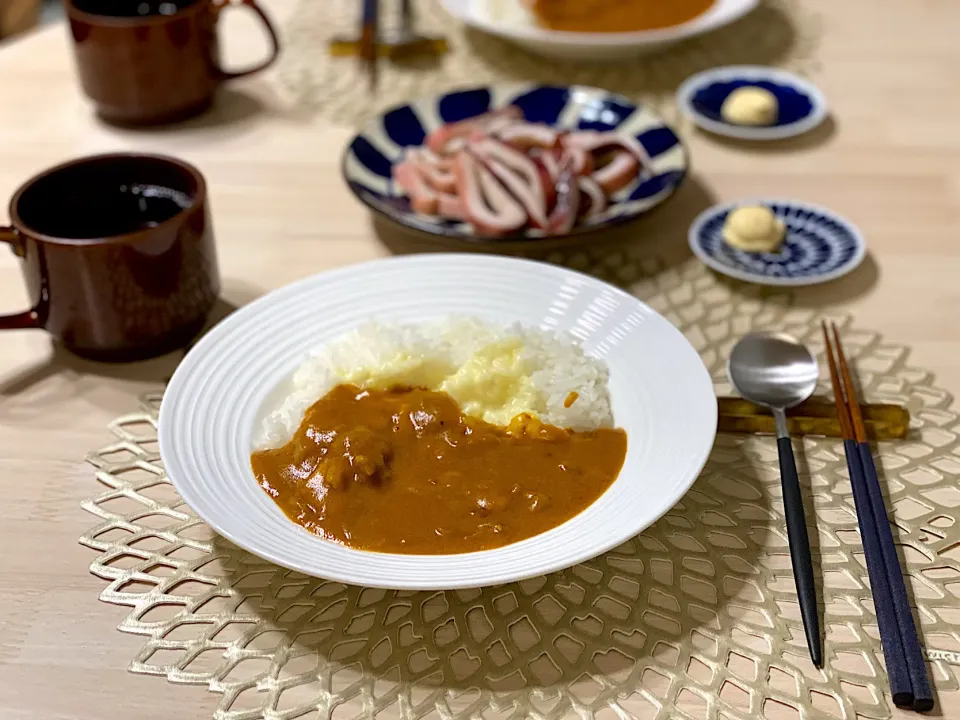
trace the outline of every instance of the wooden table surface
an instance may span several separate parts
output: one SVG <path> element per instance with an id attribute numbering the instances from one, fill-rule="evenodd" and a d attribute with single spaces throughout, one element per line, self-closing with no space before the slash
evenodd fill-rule
<path id="1" fill-rule="evenodd" d="M 635 229 L 654 250 L 682 254 L 689 219 L 710 201 L 774 193 L 828 205 L 860 225 L 871 248 L 867 264 L 846 280 L 798 294 L 800 302 L 854 313 L 858 324 L 914 348 L 913 363 L 936 372 L 941 387 L 960 392 L 960 74 L 960 4 L 953 0 L 809 0 L 804 6 L 819 19 L 819 69 L 814 78 L 832 102 L 833 124 L 781 152 L 758 151 L 694 134 L 688 139 L 696 175 L 672 204 Z M 84 455 L 110 440 L 105 423 L 135 408 L 137 395 L 160 384 L 176 364 L 175 356 L 129 366 L 101 366 L 77 360 L 55 349 L 41 331 L 6 332 L 0 340 L 0 677 L 0 716 L 6 720 L 55 720 L 59 718 L 150 720 L 211 717 L 218 698 L 199 687 L 172 687 L 160 679 L 131 675 L 125 670 L 142 640 L 114 630 L 125 610 L 96 601 L 104 583 L 86 572 L 93 553 L 76 542 L 93 521 L 78 505 L 98 489 Z M 77 89 L 66 28 L 53 25 L 0 48 L 0 197 L 8 197 L 23 180 L 45 167 L 74 156 L 115 149 L 146 149 L 179 155 L 199 166 L 209 180 L 226 300 L 236 305 L 310 273 L 389 254 L 363 207 L 351 197 L 340 178 L 337 162 L 350 129 L 286 111 L 263 78 L 230 87 L 213 113 L 176 130 L 130 133 L 100 125 Z M 25 308 L 26 296 L 14 255 L 0 251 L 0 309 L 11 312 Z M 255 25 L 238 20 L 227 42 L 229 55 L 252 56 L 264 46 Z M 292 10 L 292 1 L 267 3 L 281 23 Z M 960 719 L 960 707 L 948 704 L 943 714 Z"/>

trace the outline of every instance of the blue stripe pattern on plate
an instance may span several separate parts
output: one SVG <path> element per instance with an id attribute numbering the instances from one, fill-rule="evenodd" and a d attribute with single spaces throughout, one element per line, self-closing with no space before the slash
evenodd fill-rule
<path id="1" fill-rule="evenodd" d="M 733 206 L 711 209 L 691 227 L 690 242 L 695 253 L 716 270 L 746 280 L 776 284 L 804 284 L 806 280 L 812 283 L 837 277 L 854 268 L 863 257 L 865 251 L 863 239 L 853 226 L 829 211 L 800 203 L 778 202 L 763 202 L 786 224 L 786 235 L 780 251 L 776 253 L 754 253 L 737 250 L 726 244 L 722 236 L 723 227 Z"/>
<path id="2" fill-rule="evenodd" d="M 422 145 L 427 134 L 444 123 L 457 121 L 508 105 L 519 106 L 527 120 L 570 130 L 584 129 L 630 133 L 641 143 L 652 160 L 636 180 L 616 194 L 605 212 L 574 229 L 573 234 L 599 229 L 637 218 L 675 193 L 687 173 L 687 154 L 676 134 L 651 110 L 605 90 L 579 86 L 520 85 L 488 86 L 436 95 L 394 108 L 368 122 L 349 144 L 343 159 L 343 174 L 350 189 L 373 210 L 402 225 L 437 235 L 480 241 L 544 237 L 542 232 L 532 230 L 510 238 L 482 238 L 475 236 L 467 223 L 416 213 L 406 197 L 392 180 L 392 166 L 401 160 L 406 147 Z"/>

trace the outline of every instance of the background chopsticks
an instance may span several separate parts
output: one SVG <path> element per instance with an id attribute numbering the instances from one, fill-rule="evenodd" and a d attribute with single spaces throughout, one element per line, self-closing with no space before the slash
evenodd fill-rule
<path id="1" fill-rule="evenodd" d="M 823 332 L 838 418 L 841 424 L 848 467 L 878 622 L 883 652 L 893 699 L 897 706 L 925 712 L 933 708 L 933 697 L 912 613 L 877 474 L 851 376 L 836 327 L 833 325 L 833 343 L 824 322 Z"/>
<path id="2" fill-rule="evenodd" d="M 377 46 L 379 38 L 379 0 L 363 0 L 362 24 L 360 38 L 360 58 L 367 69 L 371 88 L 375 88 L 377 80 L 377 69 L 378 53 Z"/>

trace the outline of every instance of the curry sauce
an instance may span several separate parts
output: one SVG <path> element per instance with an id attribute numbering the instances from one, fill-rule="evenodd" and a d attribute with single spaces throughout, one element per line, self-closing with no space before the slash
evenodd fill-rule
<path id="1" fill-rule="evenodd" d="M 258 482 L 290 519 L 325 539 L 363 550 L 415 554 L 447 554 L 477 551 L 503 546 L 544 532 L 577 515 L 596 500 L 616 479 L 626 455 L 627 434 L 618 428 L 576 432 L 547 425 L 530 416 L 518 416 L 506 429 L 464 415 L 455 400 L 445 393 L 415 388 L 364 390 L 352 385 L 339 385 L 308 409 L 293 439 L 283 447 L 253 452 L 250 462 Z"/>
<path id="2" fill-rule="evenodd" d="M 531 9 L 540 24 L 552 30 L 579 32 L 627 32 L 660 29 L 685 23 L 702 14 L 713 5 L 714 0 L 530 0 Z"/>

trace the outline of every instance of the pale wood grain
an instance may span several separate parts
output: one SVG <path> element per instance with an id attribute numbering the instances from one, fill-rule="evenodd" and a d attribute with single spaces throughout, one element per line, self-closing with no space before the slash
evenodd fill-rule
<path id="1" fill-rule="evenodd" d="M 822 23 L 817 80 L 836 112 L 834 128 L 778 154 L 692 135 L 689 139 L 698 185 L 690 184 L 673 204 L 634 230 L 656 249 L 681 254 L 689 218 L 709 201 L 773 193 L 828 205 L 860 224 L 871 246 L 871 263 L 845 282 L 799 293 L 799 302 L 854 313 L 860 325 L 913 348 L 912 363 L 935 371 L 941 387 L 960 391 L 960 41 L 960 5 L 954 0 L 810 0 L 804 4 Z M 17 332 L 0 337 L 0 609 L 0 716 L 7 720 L 205 718 L 212 714 L 218 698 L 197 687 L 173 687 L 158 679 L 130 675 L 125 668 L 142 641 L 114 630 L 125 610 L 95 601 L 104 583 L 86 572 L 93 553 L 76 542 L 91 521 L 78 504 L 96 490 L 92 472 L 82 461 L 86 453 L 111 439 L 104 426 L 112 418 L 135 409 L 136 395 L 159 386 L 175 365 L 175 356 L 121 368 L 103 368 L 56 353 L 41 332 Z M 110 149 L 140 148 L 177 154 L 197 164 L 209 179 L 226 299 L 237 304 L 310 273 L 388 254 L 372 231 L 367 212 L 350 195 L 339 177 L 339 154 L 350 129 L 288 113 L 261 78 L 232 86 L 209 121 L 174 132 L 120 132 L 97 123 L 77 89 L 65 27 L 57 25 L 28 35 L 0 50 L 0 197 L 6 198 L 30 174 L 68 157 Z M 0 309 L 21 310 L 27 300 L 14 256 L 0 250 Z M 263 40 L 251 24 L 241 23 L 226 44 L 240 57 L 258 52 Z M 281 21 L 292 10 L 291 0 L 273 0 L 268 6 Z M 958 705 L 946 704 L 943 714 L 960 719 Z M 242 117 L 218 125 L 223 115 Z"/>

